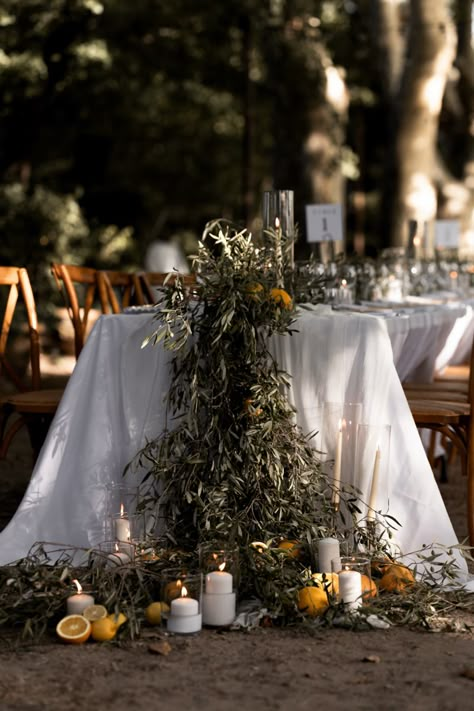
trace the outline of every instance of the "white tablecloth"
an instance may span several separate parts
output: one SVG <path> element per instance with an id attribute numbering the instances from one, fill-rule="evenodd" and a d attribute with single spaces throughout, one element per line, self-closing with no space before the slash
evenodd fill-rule
<path id="1" fill-rule="evenodd" d="M 153 322 L 149 314 L 102 316 L 95 325 L 72 375 L 38 460 L 25 496 L 15 516 L 0 536 L 0 565 L 25 556 L 37 540 L 89 547 L 100 539 L 104 510 L 104 485 L 122 480 L 123 469 L 147 439 L 162 431 L 165 420 L 164 400 L 169 384 L 168 364 L 170 355 L 160 346 L 141 348 L 142 339 L 153 330 Z M 457 541 L 404 395 L 393 361 L 393 354 L 385 319 L 330 312 L 322 308 L 302 312 L 297 322 L 298 334 L 273 339 L 273 347 L 281 366 L 293 375 L 292 395 L 302 427 L 307 431 L 313 429 L 315 406 L 326 401 L 338 402 L 349 401 L 363 403 L 363 421 L 369 424 L 391 424 L 391 472 L 380 488 L 379 506 L 387 509 L 401 524 L 394 540 L 406 554 L 434 542 L 450 546 Z M 365 490 L 362 494 L 367 502 L 369 492 Z"/>

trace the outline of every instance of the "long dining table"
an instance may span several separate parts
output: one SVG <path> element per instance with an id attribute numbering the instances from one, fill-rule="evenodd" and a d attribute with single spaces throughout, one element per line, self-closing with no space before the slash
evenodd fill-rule
<path id="1" fill-rule="evenodd" d="M 106 488 L 121 481 L 137 484 L 140 472 L 123 471 L 142 446 L 164 430 L 167 416 L 165 403 L 170 381 L 170 353 L 159 344 L 142 348 L 142 342 L 156 327 L 153 311 L 138 309 L 129 313 L 101 316 L 94 327 L 71 376 L 19 508 L 0 536 L 0 564 L 7 564 L 26 556 L 37 541 L 87 548 L 97 545 L 103 538 Z M 378 505 L 401 524 L 393 533 L 393 541 L 405 555 L 435 543 L 447 548 L 458 542 L 405 397 L 400 378 L 423 367 L 431 368 L 454 324 L 465 312 L 461 309 L 441 309 L 419 318 L 395 311 L 382 313 L 336 311 L 327 306 L 299 307 L 292 335 L 273 337 L 271 347 L 280 367 L 291 375 L 290 398 L 295 407 L 298 424 L 307 432 L 318 428 L 317 413 L 325 402 L 354 402 L 362 404 L 362 422 L 377 425 L 385 423 L 391 426 L 390 469 L 379 488 Z M 407 348 L 411 340 L 418 345 L 421 332 L 430 335 L 431 348 L 427 365 L 427 348 Z M 457 548 L 452 549 L 462 577 L 467 574 L 467 565 Z M 364 501 L 369 497 L 367 486 L 359 483 Z"/>

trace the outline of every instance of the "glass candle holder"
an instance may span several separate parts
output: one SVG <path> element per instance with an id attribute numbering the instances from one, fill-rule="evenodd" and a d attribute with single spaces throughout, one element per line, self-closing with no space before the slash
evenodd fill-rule
<path id="1" fill-rule="evenodd" d="M 238 548 L 218 548 L 208 545 L 200 547 L 200 566 L 205 578 L 205 586 L 202 598 L 203 624 L 216 627 L 229 625 L 234 621 L 236 614 L 236 607 L 237 591 L 239 580 L 239 555 Z"/>
<path id="2" fill-rule="evenodd" d="M 269 254 L 271 264 L 276 274 L 278 285 L 283 287 L 285 279 L 288 275 L 291 282 L 294 270 L 294 241 L 295 237 L 294 214 L 294 192 L 290 190 L 273 190 L 264 192 L 263 199 L 263 217 L 264 245 Z"/>
<path id="3" fill-rule="evenodd" d="M 389 492 L 388 487 L 390 468 L 390 443 L 391 427 L 387 424 L 375 425 L 359 424 L 357 428 L 357 438 L 355 458 L 356 466 L 356 476 L 357 486 L 363 494 L 363 498 L 367 503 L 366 517 L 367 525 L 376 525 L 377 519 L 377 511 L 388 505 Z"/>
<path id="4" fill-rule="evenodd" d="M 334 490 L 333 495 L 333 505 L 338 509 L 340 497 L 339 492 L 343 483 L 355 485 L 355 474 L 354 467 L 357 427 L 360 421 L 362 413 L 362 405 L 358 403 L 345 402 L 341 403 L 324 402 L 323 409 L 321 448 L 325 455 L 325 468 L 327 473 L 332 474 L 328 469 L 328 463 L 334 461 L 332 473 Z"/>
<path id="5" fill-rule="evenodd" d="M 345 607 L 350 610 L 358 609 L 361 605 L 376 594 L 376 587 L 372 580 L 371 573 L 371 563 L 370 558 L 360 555 L 352 555 L 350 556 L 343 556 L 333 559 L 332 564 L 332 572 L 338 574 L 338 600 L 344 603 Z"/>
<path id="6" fill-rule="evenodd" d="M 130 542 L 114 540 L 102 541 L 94 547 L 93 558 L 94 564 L 114 569 L 121 568 L 130 564 L 134 559 L 135 552 L 134 545 Z"/>
<path id="7" fill-rule="evenodd" d="M 106 502 L 106 516 L 111 517 L 117 514 L 120 516 L 121 512 L 130 516 L 136 513 L 139 501 L 139 490 L 138 486 L 133 486 L 123 483 L 115 483 L 107 485 Z"/>
<path id="8" fill-rule="evenodd" d="M 162 606 L 161 615 L 162 622 L 168 631 L 178 634 L 192 634 L 200 631 L 202 627 L 202 573 L 184 574 L 178 571 L 175 573 L 171 572 L 164 577 L 162 582 L 161 599 Z"/>

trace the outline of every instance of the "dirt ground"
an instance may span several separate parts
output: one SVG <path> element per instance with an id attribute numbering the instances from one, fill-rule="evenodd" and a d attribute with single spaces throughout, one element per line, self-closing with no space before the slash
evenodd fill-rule
<path id="1" fill-rule="evenodd" d="M 169 637 L 171 651 L 166 656 L 153 651 L 161 633 L 151 631 L 139 641 L 119 644 L 88 644 L 76 647 L 61 644 L 52 636 L 39 645 L 18 647 L 16 639 L 0 630 L 0 711 L 62 711 L 67 708 L 81 711 L 92 708 L 117 711 L 184 710 L 226 711 L 268 709 L 296 711 L 319 708 L 365 710 L 370 708 L 449 711 L 472 708 L 474 704 L 474 632 L 436 633 L 414 631 L 404 628 L 361 632 L 333 629 L 309 633 L 300 629 L 261 628 L 250 632 L 205 630 L 193 637 Z M 6 524 L 18 505 L 30 476 L 32 466 L 28 441 L 19 436 L 6 461 L 0 461 L 0 529 Z M 465 481 L 454 466 L 448 483 L 442 485 L 442 492 L 458 535 L 463 539 L 467 529 L 465 514 Z M 474 626 L 474 615 L 465 615 L 460 620 Z"/>

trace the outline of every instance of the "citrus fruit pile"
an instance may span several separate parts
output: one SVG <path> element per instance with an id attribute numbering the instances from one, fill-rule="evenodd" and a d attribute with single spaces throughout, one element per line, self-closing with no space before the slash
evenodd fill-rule
<path id="1" fill-rule="evenodd" d="M 115 638 L 118 630 L 127 620 L 126 616 L 122 613 L 116 613 L 109 614 L 105 606 L 94 604 L 85 608 L 82 614 L 75 614 L 69 615 L 60 620 L 56 627 L 56 632 L 59 638 L 66 643 L 77 644 L 81 644 L 85 642 L 90 638 L 98 642 L 102 642 L 109 641 Z"/>

